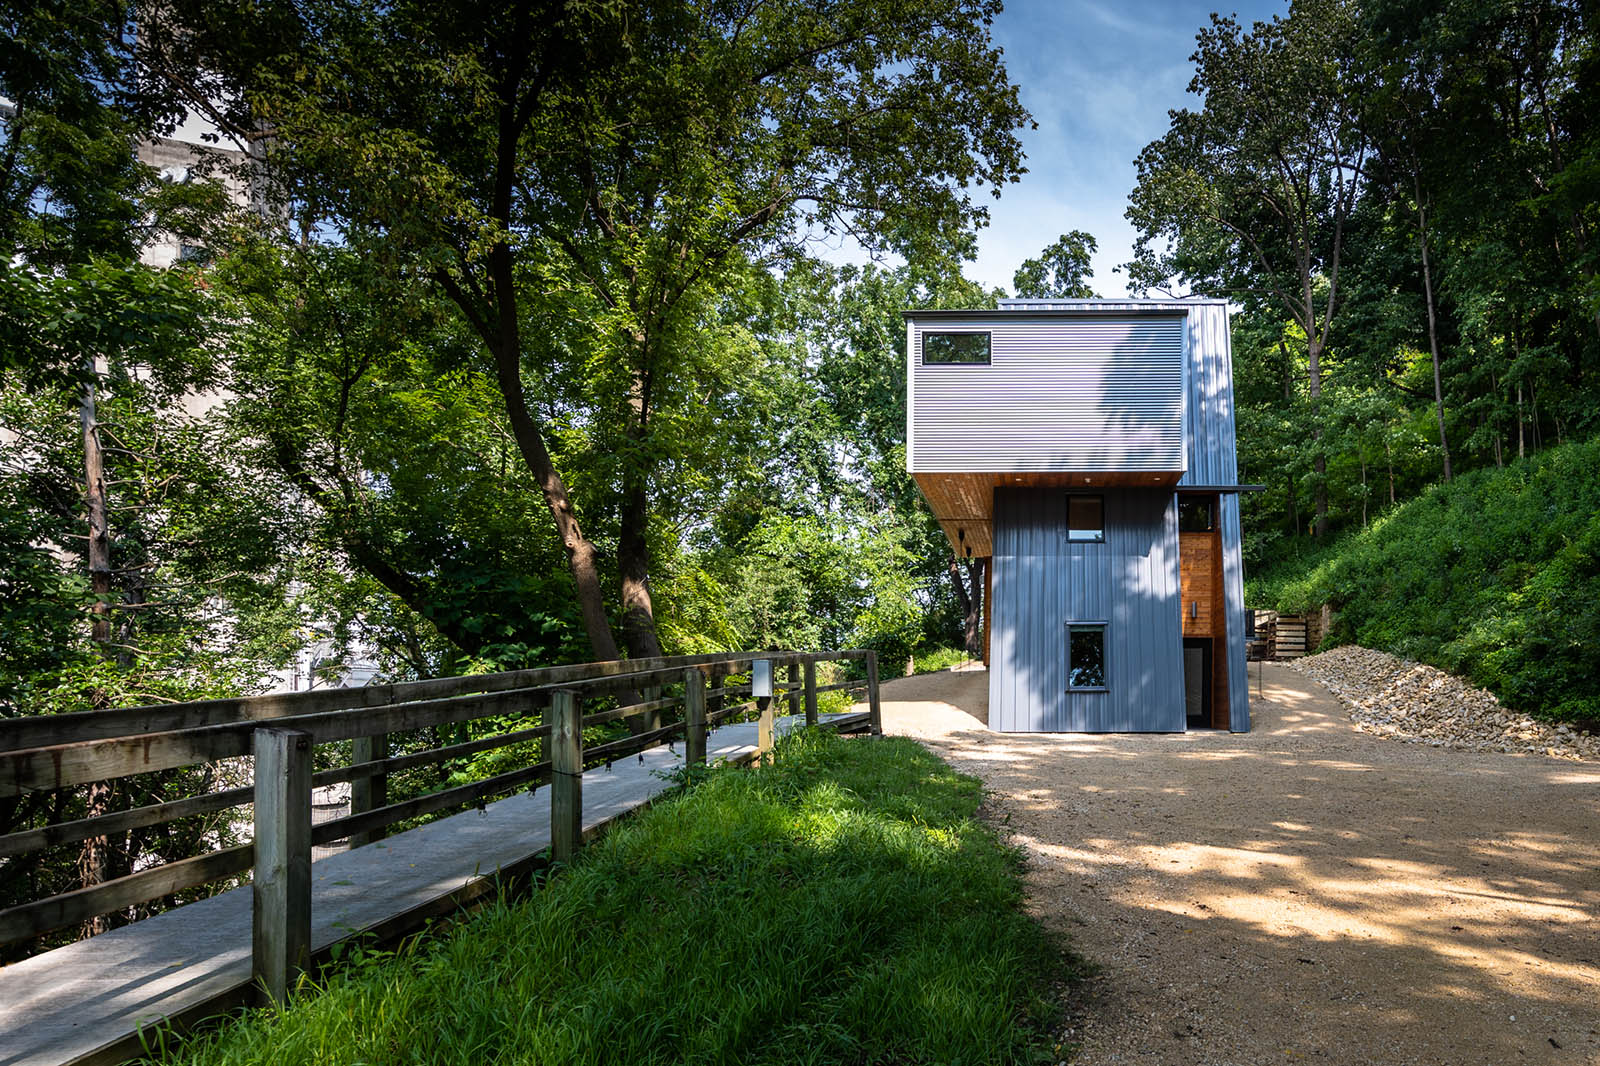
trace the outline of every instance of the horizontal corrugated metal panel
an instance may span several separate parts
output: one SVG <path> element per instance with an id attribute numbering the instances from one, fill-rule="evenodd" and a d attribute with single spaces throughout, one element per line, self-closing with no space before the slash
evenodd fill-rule
<path id="1" fill-rule="evenodd" d="M 1008 321 L 1010 314 L 920 322 L 913 317 L 908 333 L 911 380 L 909 469 L 913 472 L 1103 471 L 1176 471 L 1184 469 L 1183 421 L 1185 342 L 1184 315 L 1107 314 Z M 991 362 L 986 365 L 924 365 L 920 360 L 921 334 L 925 331 L 988 331 L 991 335 Z"/>

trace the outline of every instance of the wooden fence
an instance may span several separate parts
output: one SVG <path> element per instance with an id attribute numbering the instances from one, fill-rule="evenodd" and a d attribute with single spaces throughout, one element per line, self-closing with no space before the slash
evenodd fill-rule
<path id="1" fill-rule="evenodd" d="M 818 721 L 817 696 L 830 691 L 864 688 L 870 710 L 855 716 L 874 733 L 881 733 L 877 662 L 871 650 L 808 652 L 783 651 L 607 662 L 388 685 L 0 720 L 0 801 L 39 791 L 70 790 L 103 781 L 246 756 L 253 758 L 253 784 L 0 835 L 0 859 L 254 804 L 252 842 L 179 858 L 115 879 L 0 910 L 0 948 L 221 880 L 252 873 L 254 973 L 269 995 L 280 999 L 310 962 L 311 853 L 314 846 L 349 837 L 354 846 L 376 840 L 395 823 L 482 803 L 493 797 L 550 785 L 552 858 L 565 862 L 582 843 L 582 770 L 682 739 L 687 762 L 704 764 L 708 728 L 735 715 L 758 714 L 758 754 L 772 746 L 775 697 L 812 725 Z M 543 760 L 393 803 L 387 797 L 389 775 L 531 741 L 541 741 Z M 390 756 L 391 737 L 404 732 L 489 718 L 510 722 L 509 729 L 478 739 Z M 310 820 L 312 789 L 340 782 L 351 783 L 351 814 L 314 826 Z M 818 686 L 818 663 L 861 661 L 865 679 Z M 340 741 L 353 741 L 351 764 L 316 771 L 313 749 Z M 585 749 L 584 729 L 627 721 L 633 734 Z M 773 696 L 731 703 L 752 693 L 753 663 L 771 663 Z"/>
<path id="2" fill-rule="evenodd" d="M 1258 659 L 1285 660 L 1302 657 L 1314 651 L 1326 635 L 1328 612 L 1325 607 L 1322 611 L 1298 615 L 1282 615 L 1271 609 L 1255 609 L 1250 611 L 1249 657 Z"/>

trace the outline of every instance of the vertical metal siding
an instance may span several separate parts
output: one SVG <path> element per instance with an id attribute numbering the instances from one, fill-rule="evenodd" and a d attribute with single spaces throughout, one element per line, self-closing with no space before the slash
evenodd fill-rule
<path id="1" fill-rule="evenodd" d="M 1190 383 L 1186 403 L 1190 429 L 1188 438 L 1189 467 L 1179 484 L 1237 484 L 1236 428 L 1228 315 L 1225 305 L 1208 305 L 1191 310 L 1188 327 Z M 1222 654 L 1228 672 L 1230 731 L 1247 732 L 1250 726 L 1243 592 L 1242 535 L 1239 496 L 1233 492 L 1221 496 L 1219 517 L 1226 638 Z"/>
<path id="2" fill-rule="evenodd" d="M 1100 313 L 1067 317 L 995 315 L 908 321 L 908 469 L 912 472 L 1004 472 L 1061 470 L 1158 472 L 1184 470 L 1185 324 L 1182 307 L 1167 314 Z M 988 331 L 991 336 L 991 362 L 986 365 L 923 365 L 918 352 L 924 331 Z"/>
<path id="3" fill-rule="evenodd" d="M 995 498 L 994 623 L 990 679 L 990 724 L 999 731 L 1183 731 L 1184 725 L 1176 511 L 1173 494 L 1157 490 L 1106 490 L 1106 540 L 1102 543 L 1073 543 L 1067 539 L 1065 491 L 1001 488 Z M 1067 623 L 1106 622 L 1107 692 L 1067 692 Z"/>
<path id="4" fill-rule="evenodd" d="M 1226 657 L 1230 714 L 1229 727 L 1231 732 L 1248 732 L 1250 728 L 1249 690 L 1244 613 L 1242 551 L 1242 531 L 1239 495 L 1230 493 L 1222 496 L 1220 503 L 1220 528 L 1223 556 L 1223 593 L 1226 612 Z"/>
<path id="5" fill-rule="evenodd" d="M 1236 440 L 1231 367 L 1231 349 L 1227 309 L 1223 304 L 1199 304 L 1190 308 L 1187 323 L 1188 368 L 1185 409 L 1188 466 L 1178 485 L 1231 485 L 1237 482 Z"/>

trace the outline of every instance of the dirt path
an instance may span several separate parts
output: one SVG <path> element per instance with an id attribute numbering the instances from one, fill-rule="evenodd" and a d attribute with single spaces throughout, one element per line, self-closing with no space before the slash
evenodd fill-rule
<path id="1" fill-rule="evenodd" d="M 1078 1066 L 1294 1063 L 1466 1066 L 1535 1063 L 1600 1065 L 1600 766 L 1539 757 L 1442 751 L 1373 738 L 1354 731 L 1339 704 L 1313 681 L 1269 663 L 1260 699 L 1252 664 L 1253 733 L 1161 736 L 1005 735 L 986 731 L 986 676 L 980 672 L 925 675 L 890 683 L 883 692 L 886 730 L 921 738 L 960 769 L 979 775 L 995 793 L 999 815 L 1029 855 L 1030 902 L 1042 920 L 1065 930 L 1080 952 L 1103 967 L 1080 1025 Z"/>

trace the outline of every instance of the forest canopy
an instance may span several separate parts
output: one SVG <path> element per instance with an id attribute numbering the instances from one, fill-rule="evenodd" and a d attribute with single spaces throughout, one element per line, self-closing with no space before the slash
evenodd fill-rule
<path id="1" fill-rule="evenodd" d="M 956 560 L 904 471 L 904 308 L 992 307 L 1001 295 L 963 276 L 991 197 L 1024 177 L 1028 116 L 991 31 L 996 0 L 390 4 L 351 0 L 177 1 L 152 8 L 114 3 L 5 5 L 0 186 L 0 480 L 11 505 L 0 516 L 0 713 L 14 715 L 259 690 L 293 662 L 334 677 L 361 659 L 392 680 L 589 659 L 773 646 L 868 645 L 892 665 L 940 648 L 976 649 L 981 564 Z M 1141 291 L 1224 296 L 1231 302 L 1242 480 L 1267 486 L 1245 503 L 1246 566 L 1258 571 L 1375 520 L 1438 482 L 1594 436 L 1600 401 L 1600 163 L 1594 11 L 1560 0 L 1300 0 L 1254 26 L 1217 16 L 1197 30 L 1192 101 L 1140 155 L 1127 213 L 1141 237 L 1128 275 Z M 1016 295 L 1090 296 L 1094 235 L 1072 229 L 1015 266 Z M 176 167 L 150 152 L 187 120 L 211 131 L 211 149 Z M 821 253 L 841 240 L 880 256 L 878 265 L 839 267 Z"/>

